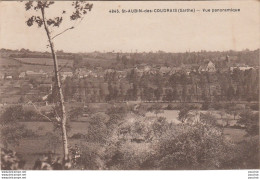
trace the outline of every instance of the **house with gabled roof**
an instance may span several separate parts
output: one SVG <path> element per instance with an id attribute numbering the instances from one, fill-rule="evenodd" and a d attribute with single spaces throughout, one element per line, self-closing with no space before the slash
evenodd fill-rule
<path id="1" fill-rule="evenodd" d="M 216 69 L 215 64 L 210 61 L 208 62 L 207 62 L 201 65 L 198 70 L 200 72 L 216 72 Z"/>

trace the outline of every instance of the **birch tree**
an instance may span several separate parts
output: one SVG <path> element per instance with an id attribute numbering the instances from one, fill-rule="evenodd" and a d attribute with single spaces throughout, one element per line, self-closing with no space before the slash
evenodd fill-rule
<path id="1" fill-rule="evenodd" d="M 74 25 L 64 29 L 54 35 L 54 32 L 60 30 L 60 26 L 63 22 L 63 17 L 68 13 L 63 9 L 58 16 L 54 17 L 48 17 L 48 10 L 56 3 L 53 1 L 29 1 L 25 3 L 25 7 L 26 11 L 32 11 L 32 13 L 38 15 L 32 15 L 25 23 L 30 27 L 36 24 L 39 28 L 43 28 L 45 30 L 48 41 L 48 46 L 51 51 L 54 68 L 54 73 L 55 83 L 57 91 L 57 95 L 56 108 L 59 110 L 56 114 L 56 118 L 61 127 L 61 131 L 62 137 L 64 161 L 68 161 L 69 159 L 68 141 L 67 136 L 66 124 L 67 120 L 66 111 L 64 103 L 64 98 L 62 90 L 60 77 L 59 74 L 59 68 L 58 61 L 54 44 L 54 39 L 68 31 L 74 29 L 78 23 L 80 23 L 88 12 L 91 11 L 93 5 L 85 1 L 75 1 L 71 2 L 72 13 L 69 16 L 70 21 L 75 21 Z"/>

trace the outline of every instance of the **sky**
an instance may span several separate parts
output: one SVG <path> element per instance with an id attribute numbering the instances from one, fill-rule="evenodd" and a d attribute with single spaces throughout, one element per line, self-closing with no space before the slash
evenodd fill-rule
<path id="1" fill-rule="evenodd" d="M 55 49 L 69 52 L 116 51 L 129 52 L 134 51 L 143 52 L 156 51 L 160 50 L 168 52 L 178 52 L 208 50 L 213 51 L 238 50 L 248 49 L 253 50 L 259 48 L 260 44 L 260 1 L 184 1 L 180 2 L 162 1 L 130 2 L 116 1 L 112 2 L 104 1 L 94 1 L 92 11 L 77 25 L 75 29 L 68 31 L 55 39 Z M 35 12 L 25 11 L 23 2 L 2 1 L 0 4 L 0 48 L 17 49 L 25 48 L 35 51 L 49 51 L 46 46 L 48 44 L 46 34 L 43 28 L 33 27 L 28 27 L 25 22 Z M 194 8 L 201 11 L 194 13 L 131 13 L 123 14 L 109 13 L 110 9 L 137 9 L 156 9 L 169 8 L 173 9 L 186 8 Z M 56 13 L 58 16 L 63 9 L 71 9 L 70 2 L 56 2 L 47 12 L 47 17 L 53 17 Z M 202 13 L 203 8 L 208 9 L 227 8 L 240 9 L 240 13 Z M 53 29 L 53 35 L 55 35 L 73 24 L 67 18 L 59 29 Z M 67 10 L 68 15 L 71 11 Z"/>

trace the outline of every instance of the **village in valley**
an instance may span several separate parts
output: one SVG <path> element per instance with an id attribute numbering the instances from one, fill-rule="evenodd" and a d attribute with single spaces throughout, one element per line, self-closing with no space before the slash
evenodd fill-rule
<path id="1" fill-rule="evenodd" d="M 111 52 L 103 53 L 97 52 L 81 54 L 58 53 L 60 57 L 60 75 L 63 82 L 65 97 L 69 101 L 75 101 L 85 103 L 96 103 L 113 101 L 118 102 L 134 101 L 145 102 L 207 102 L 229 101 L 231 97 L 233 101 L 258 101 L 258 68 L 257 55 L 257 51 L 231 52 L 237 54 L 229 56 L 228 52 L 218 53 L 218 57 L 211 57 L 214 52 L 198 52 L 178 54 L 161 52 L 153 53 L 119 53 Z M 2 93 L 1 104 L 13 104 L 26 102 L 25 97 L 29 99 L 33 102 L 44 103 L 49 95 L 53 93 L 53 72 L 52 63 L 49 53 L 32 52 L 24 50 L 16 51 L 1 49 L 1 89 Z M 247 80 L 236 76 L 246 72 L 248 76 L 252 76 L 251 81 L 254 80 L 253 84 L 239 84 L 239 80 Z M 242 56 L 246 54 L 255 55 L 254 60 L 247 61 L 236 55 Z M 247 95 L 248 89 L 252 91 L 251 97 Z M 181 60 L 178 59 L 177 55 L 187 59 Z M 226 74 L 226 82 L 217 78 L 225 78 Z M 145 79 L 155 78 L 150 82 Z M 209 56 L 198 59 L 205 54 Z M 161 55 L 163 56 L 158 59 L 154 59 Z M 71 89 L 74 93 L 69 93 Z M 178 77 L 183 79 L 178 80 Z M 66 96 L 66 89 L 68 92 Z"/>

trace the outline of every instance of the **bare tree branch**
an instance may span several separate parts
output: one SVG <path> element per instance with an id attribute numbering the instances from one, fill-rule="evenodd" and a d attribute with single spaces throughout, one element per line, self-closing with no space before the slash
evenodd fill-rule
<path id="1" fill-rule="evenodd" d="M 57 36 L 61 35 L 66 32 L 66 31 L 71 30 L 77 27 L 81 22 L 84 18 L 83 16 L 81 19 L 80 17 L 80 21 L 79 19 L 78 23 L 76 23 L 72 26 L 55 35 L 51 38 L 53 39 L 57 37 Z"/>
<path id="2" fill-rule="evenodd" d="M 62 34 L 69 30 L 74 29 L 74 26 L 72 26 L 59 33 L 52 37 L 52 39 L 53 39 Z"/>
<path id="3" fill-rule="evenodd" d="M 41 113 L 41 112 L 32 101 L 28 101 L 28 104 L 32 104 L 35 109 L 37 112 L 39 114 L 44 117 L 50 121 L 52 121 L 49 117 Z"/>
<path id="4" fill-rule="evenodd" d="M 26 97 L 24 98 L 28 99 L 28 104 L 32 104 L 37 113 L 45 118 L 50 121 L 53 122 L 53 120 L 47 116 L 42 113 L 36 106 L 32 101 L 27 98 Z M 60 118 L 57 114 L 56 110 L 55 111 L 56 115 L 57 115 L 56 119 L 59 123 L 60 122 Z"/>
<path id="5" fill-rule="evenodd" d="M 65 67 L 67 66 L 68 62 L 66 62 L 66 64 L 61 67 L 58 71 L 59 72 Z"/>
<path id="6" fill-rule="evenodd" d="M 58 123 L 59 122 L 61 121 L 61 119 L 56 110 L 55 107 L 52 107 L 53 111 L 54 111 L 56 116 L 55 117 Z"/>

